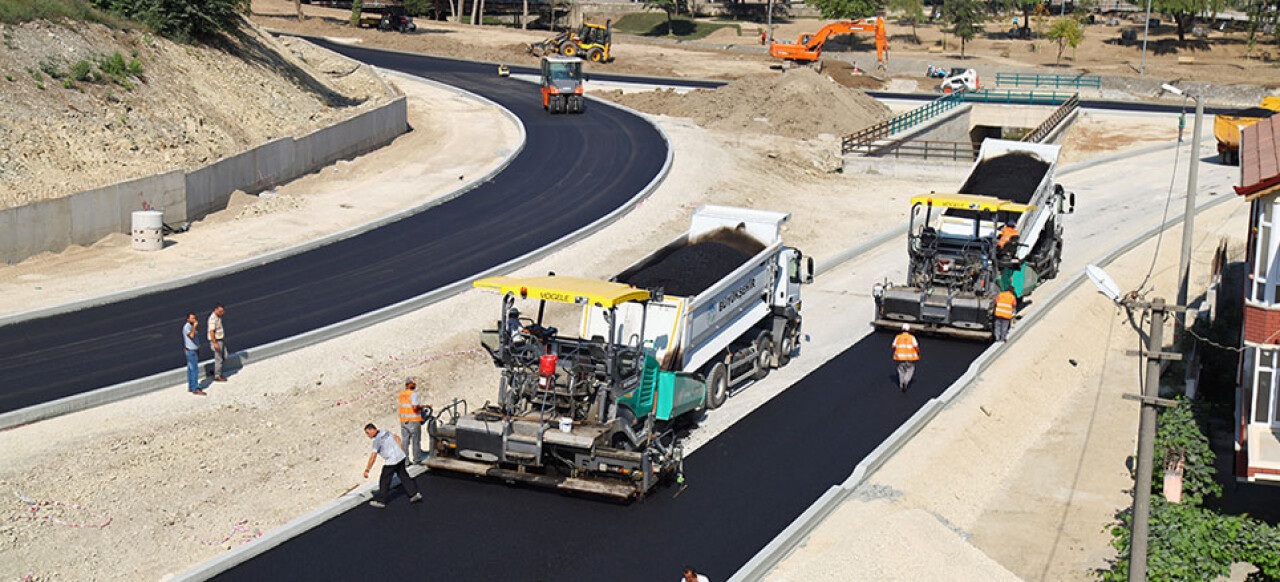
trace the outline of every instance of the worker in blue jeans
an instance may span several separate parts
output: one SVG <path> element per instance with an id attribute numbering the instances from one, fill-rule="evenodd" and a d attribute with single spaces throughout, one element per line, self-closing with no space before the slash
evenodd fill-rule
<path id="1" fill-rule="evenodd" d="M 196 338 L 198 323 L 196 313 L 192 312 L 187 315 L 186 322 L 183 329 L 184 353 L 187 365 L 187 376 L 189 392 L 196 395 L 206 395 L 200 387 L 198 379 L 198 344 Z"/>

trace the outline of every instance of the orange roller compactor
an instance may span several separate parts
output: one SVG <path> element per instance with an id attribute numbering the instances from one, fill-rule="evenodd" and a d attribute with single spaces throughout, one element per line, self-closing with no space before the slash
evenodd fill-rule
<path id="1" fill-rule="evenodd" d="M 802 35 L 796 43 L 773 42 L 768 50 L 771 56 L 802 64 L 812 63 L 818 61 L 826 41 L 836 35 L 864 32 L 874 33 L 877 58 L 877 68 L 882 70 L 886 69 L 888 48 L 885 22 L 883 17 L 872 17 L 872 18 L 838 22 L 826 25 L 816 33 Z"/>

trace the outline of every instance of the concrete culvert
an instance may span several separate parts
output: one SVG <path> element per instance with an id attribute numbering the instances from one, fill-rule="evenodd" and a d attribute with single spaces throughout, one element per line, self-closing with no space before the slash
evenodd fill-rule
<path id="1" fill-rule="evenodd" d="M 662 288 L 665 294 L 688 297 L 701 293 L 741 266 L 765 248 L 764 244 L 744 232 L 723 227 L 696 239 L 686 246 L 678 248 L 655 262 L 620 279 L 621 282 L 643 288 Z"/>
<path id="2" fill-rule="evenodd" d="M 963 194 L 984 195 L 1023 204 L 1029 203 L 1049 167 L 1048 163 L 1031 154 L 1018 152 L 1006 154 L 989 159 L 979 164 L 959 192 Z"/>

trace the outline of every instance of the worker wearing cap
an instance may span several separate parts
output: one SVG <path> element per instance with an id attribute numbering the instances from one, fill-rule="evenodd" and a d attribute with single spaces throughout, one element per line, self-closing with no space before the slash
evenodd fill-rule
<path id="1" fill-rule="evenodd" d="M 995 341 L 1001 342 L 1006 340 L 1016 308 L 1017 302 L 1017 298 L 1011 290 L 1006 289 L 997 296 L 994 311 L 993 337 Z"/>
<path id="2" fill-rule="evenodd" d="M 1000 231 L 997 244 L 998 248 L 1002 249 L 1010 242 L 1019 235 L 1014 222 L 1010 220 Z"/>
<path id="3" fill-rule="evenodd" d="M 421 405 L 418 395 L 415 390 L 417 381 L 413 378 L 406 378 L 405 387 L 398 395 L 398 411 L 401 429 L 401 445 L 406 455 L 410 457 L 411 462 L 418 464 L 425 463 L 428 453 L 421 449 L 423 411 L 431 407 Z"/>
<path id="4" fill-rule="evenodd" d="M 517 308 L 513 307 L 509 310 L 506 322 L 506 326 L 509 338 L 514 345 L 525 342 L 524 326 L 520 321 L 520 313 Z"/>
<path id="5" fill-rule="evenodd" d="M 898 362 L 898 374 L 900 389 L 902 393 L 906 391 L 914 373 L 915 362 L 919 360 L 919 345 L 915 337 L 911 334 L 909 325 L 903 324 L 901 333 L 896 336 L 893 343 L 894 353 L 894 360 Z"/>

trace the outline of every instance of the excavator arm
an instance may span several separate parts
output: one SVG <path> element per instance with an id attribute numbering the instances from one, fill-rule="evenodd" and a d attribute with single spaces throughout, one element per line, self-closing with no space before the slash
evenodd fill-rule
<path id="1" fill-rule="evenodd" d="M 874 34 L 878 64 L 883 68 L 887 62 L 887 34 L 883 17 L 838 22 L 827 25 L 813 35 L 804 35 L 795 43 L 786 43 L 774 42 L 770 47 L 770 56 L 795 61 L 817 61 L 820 57 L 825 42 L 833 36 L 863 32 L 870 32 Z"/>

